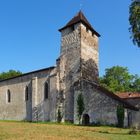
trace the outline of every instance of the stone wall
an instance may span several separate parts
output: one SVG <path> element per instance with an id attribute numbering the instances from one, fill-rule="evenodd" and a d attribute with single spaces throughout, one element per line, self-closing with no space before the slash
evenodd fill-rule
<path id="1" fill-rule="evenodd" d="M 75 27 L 69 27 L 61 31 L 62 38 L 61 41 L 61 51 L 59 67 L 58 73 L 59 72 L 60 93 L 64 93 L 65 99 L 63 105 L 65 109 L 64 114 L 65 120 L 73 120 L 74 106 L 73 107 L 74 101 L 74 92 L 73 85 L 75 82 L 80 80 L 81 78 L 90 80 L 96 82 L 98 81 L 98 37 L 89 30 L 87 31 L 86 27 L 81 23 L 78 23 L 73 26 Z"/>
<path id="2" fill-rule="evenodd" d="M 73 83 L 78 80 L 79 80 L 80 76 L 80 29 L 79 24 L 75 24 L 77 25 L 74 25 L 74 31 L 71 27 L 64 29 L 61 33 L 62 37 L 61 42 L 61 46 L 60 63 L 59 69 L 58 71 L 59 75 L 60 91 L 59 89 L 61 95 L 62 93 L 64 98 L 60 100 L 63 101 L 60 105 L 63 106 L 63 115 L 64 113 L 63 119 L 66 121 L 73 121 L 74 107 L 74 100 Z"/>
<path id="3" fill-rule="evenodd" d="M 98 89 L 99 88 L 95 88 L 90 82 L 83 80 L 81 84 L 82 84 L 82 94 L 84 98 L 85 110 L 83 113 L 84 114 L 88 114 L 90 118 L 90 123 L 91 123 L 95 124 L 93 123 L 109 124 L 109 125 L 112 124 L 116 125 L 117 123 L 117 117 L 116 113 L 117 109 L 117 106 L 121 104 L 121 103 L 116 100 L 109 97 Z M 80 85 L 77 87 L 76 85 L 75 92 L 75 114 L 74 122 L 77 123 L 78 123 L 77 112 L 77 97 L 80 92 Z M 125 120 L 124 125 L 126 126 L 128 125 L 127 114 L 127 113 L 125 115 Z M 127 109 L 125 109 L 125 113 L 126 111 L 127 112 Z"/>
<path id="4" fill-rule="evenodd" d="M 57 93 L 56 84 L 56 74 L 55 76 L 56 70 L 54 69 L 49 69 L 41 71 L 40 71 L 23 75 L 16 78 L 11 79 L 0 82 L 0 119 L 3 120 L 26 120 L 31 121 L 31 120 L 35 121 L 40 120 L 55 120 L 55 113 L 54 113 L 56 103 L 55 98 Z M 47 100 L 44 100 L 44 84 L 47 80 L 50 86 L 49 91 L 49 96 Z M 29 98 L 28 101 L 25 101 L 25 89 L 27 85 L 28 87 Z M 11 95 L 11 102 L 7 103 L 7 91 L 9 88 Z M 51 106 L 51 105 L 53 101 L 53 106 Z M 54 100 L 51 99 L 54 98 Z"/>
<path id="5" fill-rule="evenodd" d="M 92 81 L 97 83 L 98 81 L 99 72 L 98 71 L 99 67 L 98 69 L 98 37 L 93 33 L 85 26 L 82 23 L 81 25 L 81 61 L 82 69 L 81 67 L 82 74 L 82 78 L 85 79 Z"/>
<path id="6" fill-rule="evenodd" d="M 129 117 L 129 123 L 130 127 L 135 127 L 139 129 L 140 129 L 140 110 L 138 111 L 134 111 L 130 110 L 128 113 Z M 127 98 L 129 99 L 125 99 L 125 100 L 136 107 L 140 109 L 140 98 Z"/>

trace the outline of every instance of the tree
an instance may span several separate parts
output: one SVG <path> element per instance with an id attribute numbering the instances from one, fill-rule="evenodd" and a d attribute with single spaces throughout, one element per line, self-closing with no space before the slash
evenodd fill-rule
<path id="1" fill-rule="evenodd" d="M 129 20 L 130 24 L 131 28 L 130 26 L 131 37 L 133 41 L 133 42 L 136 46 L 137 44 L 139 48 L 140 46 L 140 0 L 132 0 L 132 2 L 129 8 Z"/>
<path id="2" fill-rule="evenodd" d="M 132 87 L 135 91 L 140 92 L 140 79 L 138 75 L 135 75 L 134 80 Z"/>
<path id="3" fill-rule="evenodd" d="M 83 113 L 85 107 L 84 106 L 84 102 L 82 94 L 80 93 L 77 98 L 77 111 L 78 115 L 79 123 L 80 124 L 81 117 Z"/>
<path id="4" fill-rule="evenodd" d="M 140 77 L 137 76 L 139 75 L 131 75 L 129 72 L 127 67 L 115 66 L 111 68 L 105 70 L 105 74 L 104 76 L 100 78 L 100 84 L 109 90 L 115 93 L 118 92 L 128 92 L 133 91 L 131 92 L 140 91 Z"/>
<path id="5" fill-rule="evenodd" d="M 57 117 L 57 122 L 60 123 L 61 122 L 63 117 L 61 111 L 59 107 Z"/>
<path id="6" fill-rule="evenodd" d="M 10 78 L 21 75 L 22 73 L 22 72 L 14 70 L 9 70 L 8 72 L 4 72 L 0 73 L 0 80 L 2 80 Z"/>

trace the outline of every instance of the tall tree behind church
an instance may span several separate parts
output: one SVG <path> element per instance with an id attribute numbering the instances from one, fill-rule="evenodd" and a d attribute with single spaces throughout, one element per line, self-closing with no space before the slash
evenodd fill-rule
<path id="1" fill-rule="evenodd" d="M 111 67 L 113 68 L 109 68 L 105 70 L 105 74 L 104 76 L 100 78 L 100 84 L 109 90 L 115 93 L 118 92 L 131 92 L 129 91 L 136 92 L 140 92 L 140 77 L 138 75 L 134 75 L 130 74 L 127 67 L 115 66 Z"/>
<path id="2" fill-rule="evenodd" d="M 9 70 L 8 72 L 4 72 L 0 73 L 0 80 L 2 80 L 10 78 L 21 75 L 22 73 L 22 72 L 14 70 Z"/>

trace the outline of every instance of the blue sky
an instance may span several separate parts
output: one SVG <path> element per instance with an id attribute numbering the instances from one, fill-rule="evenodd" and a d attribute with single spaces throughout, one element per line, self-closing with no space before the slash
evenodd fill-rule
<path id="1" fill-rule="evenodd" d="M 80 9 L 80 3 L 84 4 L 83 5 L 82 10 L 89 21 L 93 26 L 94 29 L 101 34 L 99 42 L 99 53 L 100 51 L 99 61 L 100 75 L 103 75 L 105 68 L 108 68 L 117 65 L 128 67 L 130 73 L 140 75 L 140 64 L 139 60 L 140 56 L 140 49 L 134 45 L 130 39 L 130 34 L 128 30 L 129 26 L 128 18 L 129 16 L 129 6 L 132 0 L 1 0 L 0 3 L 0 58 L 0 72 L 7 71 L 10 69 L 20 70 L 24 73 L 39 69 L 40 69 L 55 65 L 55 61 L 59 55 L 60 49 L 61 44 L 60 43 L 61 38 L 58 29 L 64 26 Z"/>

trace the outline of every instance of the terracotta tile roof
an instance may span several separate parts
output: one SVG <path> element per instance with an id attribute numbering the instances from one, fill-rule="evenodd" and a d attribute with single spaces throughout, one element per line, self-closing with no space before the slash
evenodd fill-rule
<path id="1" fill-rule="evenodd" d="M 120 93 L 117 93 L 118 96 L 123 99 L 134 98 L 140 98 L 140 93 L 136 92 L 124 92 Z"/>
<path id="2" fill-rule="evenodd" d="M 82 12 L 83 11 L 79 11 L 77 15 L 72 18 L 63 28 L 59 29 L 59 31 L 63 31 L 62 30 L 75 24 L 80 22 L 87 26 L 89 29 L 99 37 L 100 37 L 100 34 L 96 32 L 86 18 Z"/>

